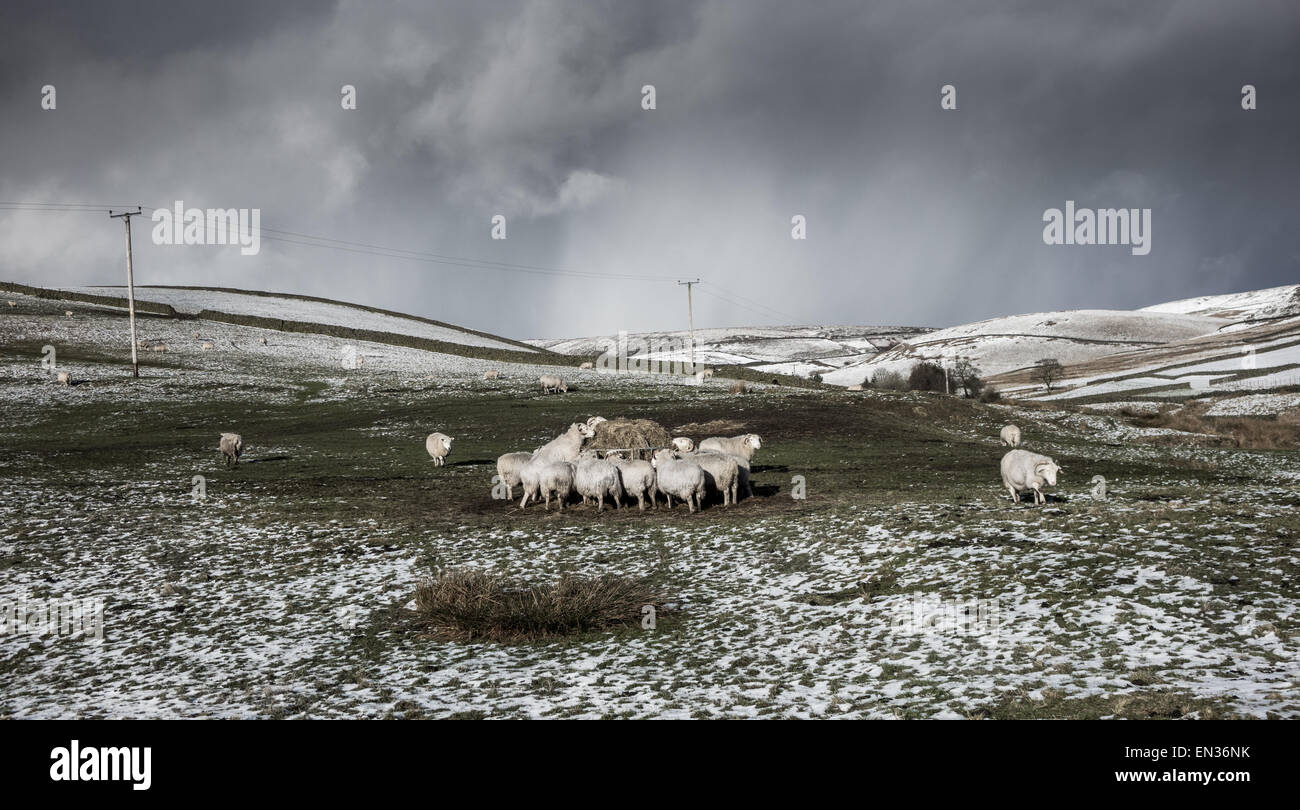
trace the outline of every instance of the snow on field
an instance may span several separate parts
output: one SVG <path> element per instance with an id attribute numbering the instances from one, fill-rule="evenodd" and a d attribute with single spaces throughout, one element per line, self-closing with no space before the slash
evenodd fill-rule
<path id="1" fill-rule="evenodd" d="M 1102 310 L 1079 310 L 1010 316 L 929 332 L 861 363 L 825 375 L 825 382 L 840 385 L 854 385 L 879 371 L 907 372 L 914 363 L 924 360 L 951 365 L 960 357 L 969 359 L 986 377 L 1032 366 L 1037 360 L 1050 356 L 1068 366 L 1130 350 L 1213 333 L 1224 322 L 1203 316 Z"/>
<path id="2" fill-rule="evenodd" d="M 136 287 L 137 300 L 169 304 L 181 313 L 195 314 L 204 309 L 233 314 L 313 323 L 339 325 L 356 329 L 391 333 L 472 346 L 528 351 L 518 345 L 475 334 L 460 329 L 432 324 L 410 317 L 373 312 L 346 304 L 302 300 L 285 296 L 244 294 L 239 292 L 158 287 Z M 77 287 L 71 291 L 98 295 L 125 296 L 125 289 L 121 287 Z"/>
<path id="3" fill-rule="evenodd" d="M 1276 317 L 1300 314 L 1300 284 L 1239 293 L 1205 296 L 1168 302 L 1143 308 L 1141 311 L 1165 313 L 1198 314 L 1230 319 L 1235 321 Z"/>
<path id="4" fill-rule="evenodd" d="M 1274 393 L 1270 394 L 1258 394 L 1227 398 L 1219 401 L 1204 413 L 1208 416 L 1270 416 L 1300 408 L 1300 394 L 1290 393 Z"/>

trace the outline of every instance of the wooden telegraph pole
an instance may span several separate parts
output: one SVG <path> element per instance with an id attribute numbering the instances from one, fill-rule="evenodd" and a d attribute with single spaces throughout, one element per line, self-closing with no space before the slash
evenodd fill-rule
<path id="1" fill-rule="evenodd" d="M 693 325 L 693 314 L 692 285 L 700 283 L 699 278 L 691 281 L 678 281 L 677 284 L 687 286 L 688 294 L 688 320 L 690 331 L 690 361 L 692 373 L 695 371 L 694 338 Z"/>
<path id="2" fill-rule="evenodd" d="M 138 378 L 137 340 L 135 322 L 132 255 L 132 245 L 130 219 L 132 215 L 139 215 L 143 212 L 138 205 L 136 211 L 114 214 L 110 209 L 109 214 L 111 218 L 122 218 L 125 224 L 127 281 L 128 303 L 130 330 L 130 340 L 133 377 Z"/>

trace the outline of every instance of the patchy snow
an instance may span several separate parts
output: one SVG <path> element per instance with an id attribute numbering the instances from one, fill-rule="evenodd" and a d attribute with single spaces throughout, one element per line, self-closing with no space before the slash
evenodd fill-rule
<path id="1" fill-rule="evenodd" d="M 1238 293 L 1205 296 L 1168 302 L 1143 308 L 1141 311 L 1165 313 L 1198 314 L 1230 319 L 1237 321 L 1277 317 L 1300 314 L 1300 285 L 1287 285 L 1278 287 Z"/>

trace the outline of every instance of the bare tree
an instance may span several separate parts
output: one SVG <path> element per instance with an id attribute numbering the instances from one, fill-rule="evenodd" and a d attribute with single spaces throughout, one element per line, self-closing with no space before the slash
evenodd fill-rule
<path id="1" fill-rule="evenodd" d="M 1037 362 L 1033 370 L 1034 379 L 1044 384 L 1049 394 L 1052 389 L 1052 384 L 1062 378 L 1065 369 L 1056 358 L 1044 358 Z"/>

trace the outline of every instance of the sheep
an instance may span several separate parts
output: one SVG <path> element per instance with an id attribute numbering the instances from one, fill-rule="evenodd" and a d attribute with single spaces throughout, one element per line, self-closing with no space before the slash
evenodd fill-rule
<path id="1" fill-rule="evenodd" d="M 561 392 L 568 393 L 568 386 L 560 377 L 553 375 L 542 375 L 539 379 L 539 383 L 542 393 L 548 393 L 553 391 L 557 393 Z"/>
<path id="2" fill-rule="evenodd" d="M 587 361 L 580 364 L 578 368 L 581 370 L 594 370 L 594 363 L 591 361 Z"/>
<path id="3" fill-rule="evenodd" d="M 167 352 L 168 350 L 167 344 L 161 342 L 150 344 L 149 350 L 155 352 Z"/>
<path id="4" fill-rule="evenodd" d="M 686 460 L 675 457 L 673 452 L 665 449 L 656 452 L 651 462 L 656 472 L 656 488 L 665 495 L 669 509 L 672 509 L 672 499 L 674 495 L 687 503 L 690 512 L 695 513 L 697 506 L 702 505 L 706 492 L 705 473 L 702 467 L 693 461 Z"/>
<path id="5" fill-rule="evenodd" d="M 483 379 L 486 380 L 495 380 L 499 379 L 500 375 L 499 370 L 492 369 L 484 372 Z"/>
<path id="6" fill-rule="evenodd" d="M 535 457 L 541 460 L 571 462 L 577 459 L 584 439 L 593 436 L 594 432 L 592 428 L 582 423 L 573 423 L 565 433 L 535 451 Z"/>
<path id="7" fill-rule="evenodd" d="M 1008 424 L 1001 429 L 1000 434 L 1000 443 L 1005 446 L 1016 447 L 1021 443 L 1021 431 L 1016 425 Z"/>
<path id="8" fill-rule="evenodd" d="M 444 466 L 445 463 L 444 458 L 451 453 L 452 448 L 453 438 L 439 432 L 435 432 L 428 435 L 426 439 L 426 450 L 433 459 L 436 467 Z"/>
<path id="9" fill-rule="evenodd" d="M 855 384 L 855 385 L 848 386 L 846 390 L 853 392 L 859 392 L 864 390 L 864 386 L 861 384 Z"/>
<path id="10" fill-rule="evenodd" d="M 740 456 L 748 461 L 752 460 L 755 451 L 761 448 L 761 441 L 759 436 L 755 434 L 747 434 L 735 437 L 709 437 L 698 444 L 699 451 L 711 451 Z"/>
<path id="11" fill-rule="evenodd" d="M 57 383 L 65 385 L 71 385 L 71 380 L 70 373 L 66 371 L 59 371 L 57 374 Z"/>
<path id="12" fill-rule="evenodd" d="M 65 310 L 65 316 L 69 318 L 73 317 L 73 313 L 74 314 L 72 310 Z"/>
<path id="13" fill-rule="evenodd" d="M 700 372 L 705 380 L 713 377 L 716 371 L 712 368 L 706 368 Z"/>
<path id="14" fill-rule="evenodd" d="M 750 479 L 750 461 L 742 456 L 732 454 L 728 454 L 730 458 L 736 461 L 738 469 L 738 491 L 743 492 L 746 497 L 753 497 L 753 492 Z M 733 497 L 733 503 L 737 500 Z M 715 451 L 705 451 L 708 452 L 717 452 Z"/>
<path id="15" fill-rule="evenodd" d="M 1009 492 L 1013 502 L 1018 502 L 1020 491 L 1029 490 L 1034 491 L 1034 502 L 1038 504 L 1045 503 L 1045 498 L 1040 488 L 1045 485 L 1055 486 L 1057 482 L 1057 474 L 1062 468 L 1049 457 L 1024 450 L 1016 449 L 1010 451 L 1003 456 L 1000 467 L 1003 484 Z"/>
<path id="16" fill-rule="evenodd" d="M 521 484 L 521 473 L 524 467 L 533 460 L 534 454 L 525 452 L 513 452 L 499 456 L 497 462 L 498 481 L 506 486 L 508 500 L 513 500 L 513 488 Z"/>
<path id="17" fill-rule="evenodd" d="M 206 341 L 202 343 L 201 348 L 202 351 L 210 351 L 215 348 L 215 344 L 211 341 Z"/>
<path id="18" fill-rule="evenodd" d="M 17 306 L 17 302 L 13 300 L 8 300 L 7 303 L 10 308 L 16 308 Z"/>
<path id="19" fill-rule="evenodd" d="M 723 499 L 723 506 L 735 504 L 740 478 L 739 465 L 736 457 L 729 454 L 713 451 L 697 451 L 699 452 L 678 454 L 681 459 L 696 462 L 706 473 L 706 485 L 720 493 Z"/>
<path id="20" fill-rule="evenodd" d="M 265 337 L 261 337 L 260 339 L 259 337 L 259 344 L 264 346 L 267 345 L 267 340 Z"/>
<path id="21" fill-rule="evenodd" d="M 599 459 L 593 451 L 585 451 L 579 456 L 574 473 L 574 487 L 578 494 L 582 496 L 584 505 L 588 503 L 590 497 L 598 502 L 598 511 L 603 511 L 606 496 L 612 498 L 616 508 L 622 509 L 623 488 L 618 467 L 609 461 Z"/>
<path id="22" fill-rule="evenodd" d="M 627 460 L 617 453 L 612 453 L 605 458 L 618 469 L 621 482 L 625 495 L 636 497 L 639 511 L 644 511 L 647 496 L 652 509 L 655 505 L 657 494 L 655 467 L 649 462 L 641 460 Z"/>
<path id="23" fill-rule="evenodd" d="M 520 509 L 526 508 L 529 499 L 536 500 L 544 496 L 546 509 L 548 512 L 552 494 L 556 495 L 561 512 L 565 507 L 565 503 L 572 491 L 574 480 L 574 465 L 567 462 L 556 462 L 534 459 L 521 470 L 521 480 L 524 490 L 524 495 L 520 503 Z"/>
<path id="24" fill-rule="evenodd" d="M 225 461 L 227 468 L 233 464 L 237 467 L 239 458 L 242 454 L 242 438 L 239 434 L 223 432 L 220 436 L 220 442 L 219 447 Z"/>
<path id="25" fill-rule="evenodd" d="M 599 416 L 591 416 L 586 421 L 586 425 L 590 428 L 594 429 L 598 424 L 609 421 L 605 417 Z"/>
<path id="26" fill-rule="evenodd" d="M 198 339 L 200 338 L 200 332 L 196 331 L 195 331 L 191 334 L 193 334 L 193 338 Z"/>
<path id="27" fill-rule="evenodd" d="M 693 440 L 687 437 L 675 437 L 670 441 L 677 451 L 687 453 L 695 451 L 695 444 Z"/>

